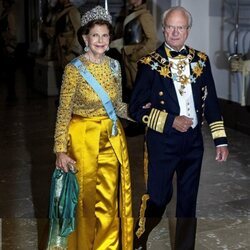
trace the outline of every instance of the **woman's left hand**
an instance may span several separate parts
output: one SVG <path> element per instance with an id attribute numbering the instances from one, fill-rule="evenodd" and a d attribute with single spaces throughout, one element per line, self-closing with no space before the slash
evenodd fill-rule
<path id="1" fill-rule="evenodd" d="M 56 167 L 61 169 L 65 172 L 68 172 L 69 170 L 68 164 L 70 163 L 73 164 L 77 163 L 74 161 L 76 160 L 74 160 L 68 156 L 65 152 L 60 152 L 56 153 Z"/>

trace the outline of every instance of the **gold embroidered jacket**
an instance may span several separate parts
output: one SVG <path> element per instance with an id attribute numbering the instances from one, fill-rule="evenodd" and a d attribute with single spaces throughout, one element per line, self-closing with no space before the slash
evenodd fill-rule
<path id="1" fill-rule="evenodd" d="M 106 111 L 100 99 L 91 87 L 81 75 L 77 68 L 73 64 L 69 63 L 65 68 L 60 95 L 60 103 L 58 108 L 55 133 L 54 140 L 55 138 L 54 152 L 67 152 L 68 130 L 68 126 L 73 114 L 84 117 L 107 116 Z M 91 74 L 93 75 L 108 94 L 113 104 L 118 116 L 125 118 L 127 117 L 127 104 L 122 102 L 121 70 L 120 65 L 117 61 L 106 56 L 101 64 L 96 64 L 86 60 L 84 56 L 77 57 L 82 61 Z"/>

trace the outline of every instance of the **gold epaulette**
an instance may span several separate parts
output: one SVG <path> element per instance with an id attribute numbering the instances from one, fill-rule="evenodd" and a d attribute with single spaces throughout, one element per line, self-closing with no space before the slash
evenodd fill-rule
<path id="1" fill-rule="evenodd" d="M 223 137 L 227 137 L 226 136 L 224 125 L 224 122 L 222 121 L 216 121 L 218 122 L 214 122 L 210 124 L 209 125 L 212 135 L 212 138 L 215 139 Z"/>

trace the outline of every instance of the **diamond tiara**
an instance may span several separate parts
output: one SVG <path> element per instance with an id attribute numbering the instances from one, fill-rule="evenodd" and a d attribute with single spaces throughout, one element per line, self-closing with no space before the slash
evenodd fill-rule
<path id="1" fill-rule="evenodd" d="M 90 22 L 91 21 L 101 19 L 99 20 L 104 20 L 110 22 L 108 23 L 112 24 L 112 18 L 108 11 L 106 10 L 102 7 L 98 5 L 94 8 L 86 12 L 81 18 L 81 25 L 83 26 Z"/>

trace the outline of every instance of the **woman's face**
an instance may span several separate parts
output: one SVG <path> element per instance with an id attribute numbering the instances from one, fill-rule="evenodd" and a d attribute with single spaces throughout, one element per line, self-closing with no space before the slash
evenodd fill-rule
<path id="1" fill-rule="evenodd" d="M 89 52 L 90 52 L 94 55 L 100 55 L 104 54 L 108 47 L 110 42 L 110 36 L 108 27 L 104 24 L 105 25 L 100 25 L 96 24 L 92 29 L 91 27 L 89 34 L 85 35 L 83 35 L 83 40 L 84 38 L 85 43 L 89 48 L 90 49 Z"/>

